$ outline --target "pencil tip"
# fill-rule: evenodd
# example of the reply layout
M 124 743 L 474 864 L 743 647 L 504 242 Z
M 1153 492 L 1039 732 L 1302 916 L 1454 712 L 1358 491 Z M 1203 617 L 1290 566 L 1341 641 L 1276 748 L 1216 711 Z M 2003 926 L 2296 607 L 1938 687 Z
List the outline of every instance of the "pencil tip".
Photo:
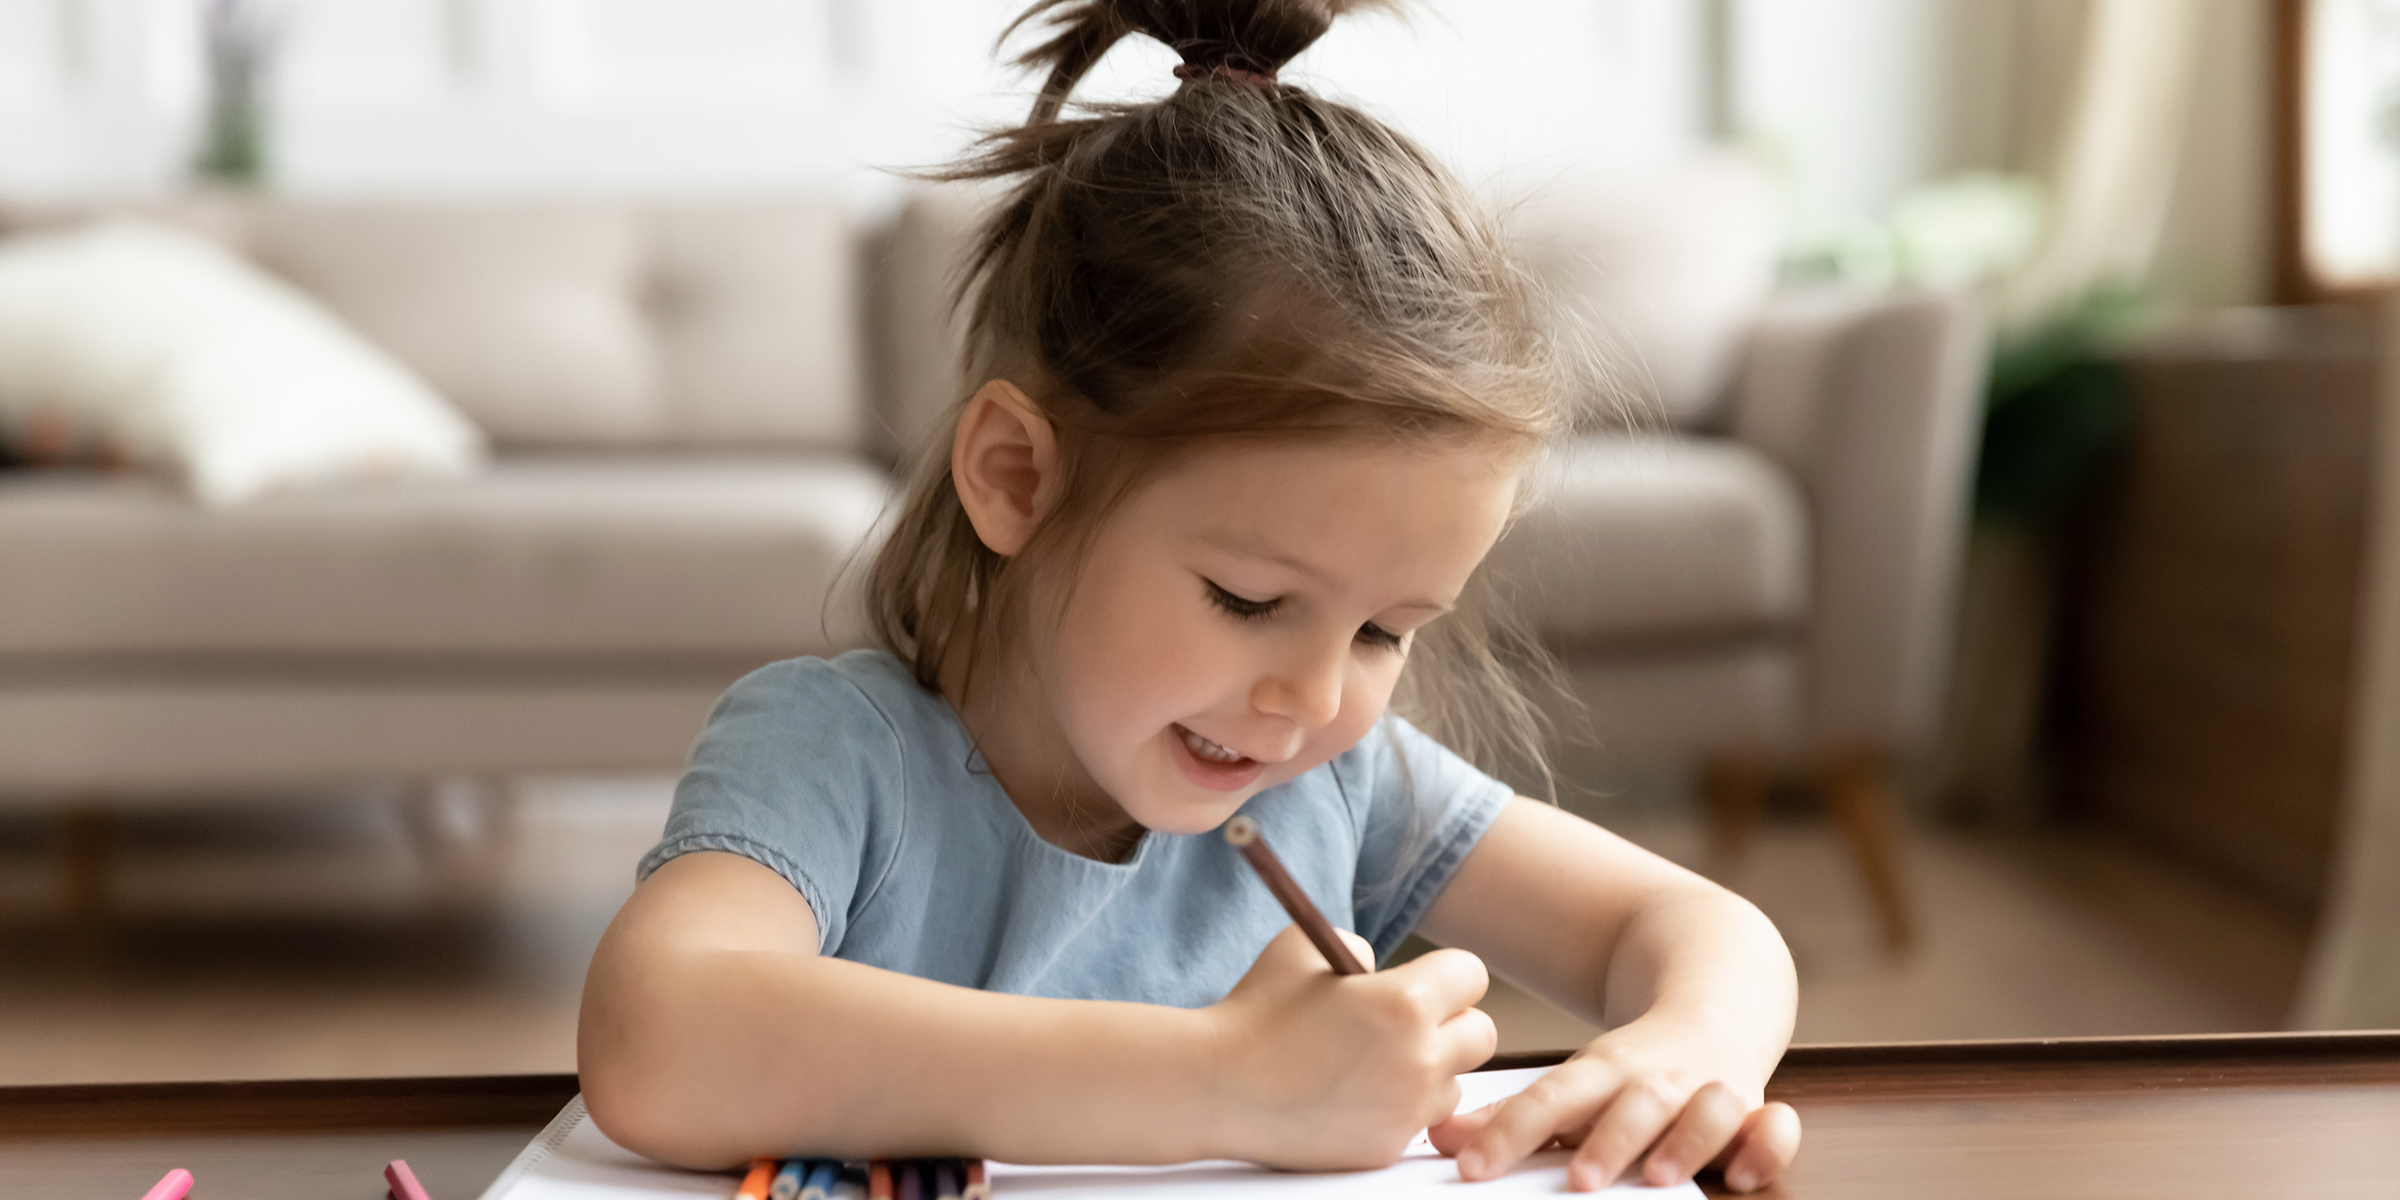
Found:
M 1238 815 L 1228 820 L 1223 828 L 1223 836 L 1228 843 L 1237 847 L 1251 844 L 1258 836 L 1257 824 L 1248 816 Z

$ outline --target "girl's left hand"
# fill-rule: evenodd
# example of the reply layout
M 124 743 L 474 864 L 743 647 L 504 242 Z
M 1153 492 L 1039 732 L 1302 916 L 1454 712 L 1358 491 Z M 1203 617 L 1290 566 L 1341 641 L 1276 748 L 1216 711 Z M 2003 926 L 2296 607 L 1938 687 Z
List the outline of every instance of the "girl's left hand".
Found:
M 1595 1191 L 1619 1180 L 1648 1150 L 1640 1182 L 1657 1187 L 1682 1183 L 1707 1166 L 1721 1167 L 1727 1187 L 1740 1193 L 1772 1184 L 1798 1151 L 1801 1123 L 1789 1104 L 1762 1103 L 1764 1080 L 1756 1065 L 1712 1048 L 1706 1032 L 1652 1028 L 1637 1020 L 1596 1039 L 1515 1097 L 1450 1118 L 1427 1131 L 1437 1149 L 1456 1158 L 1462 1179 L 1473 1182 L 1497 1177 L 1553 1140 L 1576 1149 L 1568 1174 L 1569 1190 Z

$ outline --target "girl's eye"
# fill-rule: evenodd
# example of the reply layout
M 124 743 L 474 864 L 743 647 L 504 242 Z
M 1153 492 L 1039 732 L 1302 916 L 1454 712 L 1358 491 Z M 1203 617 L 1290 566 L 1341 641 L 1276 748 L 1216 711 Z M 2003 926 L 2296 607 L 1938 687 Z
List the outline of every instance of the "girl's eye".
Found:
M 1402 648 L 1404 639 L 1402 635 L 1393 633 L 1371 622 L 1362 626 L 1357 635 L 1359 641 L 1382 649 L 1397 650 Z
M 1259 620 L 1271 615 L 1280 604 L 1280 599 L 1251 600 L 1232 593 L 1214 582 L 1204 579 L 1209 599 L 1221 609 L 1231 615 L 1244 620 Z

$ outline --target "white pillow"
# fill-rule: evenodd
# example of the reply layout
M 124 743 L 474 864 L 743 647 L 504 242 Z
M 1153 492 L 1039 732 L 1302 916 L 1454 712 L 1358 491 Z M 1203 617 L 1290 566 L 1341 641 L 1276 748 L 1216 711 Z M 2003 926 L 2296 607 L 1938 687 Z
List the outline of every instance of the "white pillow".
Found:
M 0 427 L 22 430 L 63 421 L 80 439 L 105 441 L 135 462 L 179 472 L 202 503 L 227 506 L 278 491 L 365 479 L 452 479 L 478 472 L 488 454 L 482 433 L 397 362 L 340 322 L 316 301 L 212 243 L 158 226 L 123 220 L 0 241 Z

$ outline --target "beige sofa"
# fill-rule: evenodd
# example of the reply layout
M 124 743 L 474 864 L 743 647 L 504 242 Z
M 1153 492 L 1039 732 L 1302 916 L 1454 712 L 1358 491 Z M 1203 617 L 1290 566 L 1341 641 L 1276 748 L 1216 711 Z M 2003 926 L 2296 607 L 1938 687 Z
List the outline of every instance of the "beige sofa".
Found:
M 828 200 L 745 204 L 360 204 L 214 197 L 130 206 L 222 240 L 313 293 L 420 372 L 490 433 L 503 451 L 487 476 L 462 484 L 358 487 L 205 512 L 145 477 L 0 471 L 0 797 L 40 804 L 358 780 L 674 768 L 717 691 L 757 663 L 857 644 L 863 629 L 837 586 L 892 492 L 890 465 L 960 394 L 944 297 L 973 203 L 957 193 L 922 193 L 885 221 L 863 222 Z M 1545 465 L 1546 496 L 1494 559 L 1566 665 L 1586 708 L 1565 722 L 1565 762 L 1712 762 L 1719 808 L 1736 822 L 1777 766 L 1820 767 L 1873 804 L 1882 764 L 1921 746 L 1934 713 L 1984 344 L 1970 305 L 1944 297 L 1771 299 L 1774 209 L 1755 174 L 1717 160 L 1541 191 L 1510 215 L 1538 269 L 1608 321 L 1613 355 L 1667 416 L 1654 434 L 1579 439 Z M 0 232 L 82 219 L 95 207 L 17 204 L 0 211 Z

